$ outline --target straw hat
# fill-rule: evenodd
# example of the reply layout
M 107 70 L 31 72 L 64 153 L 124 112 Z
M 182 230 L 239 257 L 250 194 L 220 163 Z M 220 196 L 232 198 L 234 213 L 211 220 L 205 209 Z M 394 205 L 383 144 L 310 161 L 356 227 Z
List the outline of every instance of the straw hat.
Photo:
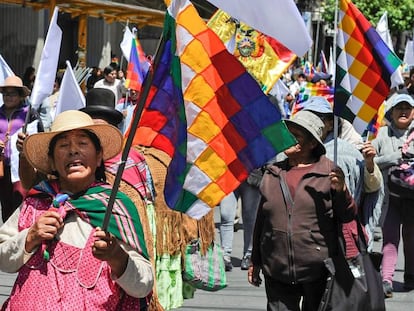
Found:
M 23 148 L 25 156 L 31 165 L 40 171 L 47 174 L 53 173 L 52 172 L 51 164 L 48 156 L 49 146 L 52 139 L 57 135 L 63 132 L 78 129 L 86 129 L 96 134 L 100 141 L 103 152 L 103 161 L 111 158 L 118 154 L 121 150 L 123 142 L 123 138 L 121 132 L 114 126 L 107 124 L 95 124 L 90 116 L 83 112 L 75 110 L 69 110 L 59 114 L 55 119 L 51 127 L 51 131 L 33 134 L 27 137 L 24 142 Z
M 0 93 L 3 93 L 4 89 L 9 87 L 18 88 L 22 91 L 24 96 L 28 96 L 30 93 L 30 89 L 23 85 L 23 84 L 22 80 L 17 76 L 9 76 L 4 80 L 2 85 L 0 85 Z
M 315 138 L 318 143 L 318 145 L 316 148 L 318 154 L 321 155 L 326 153 L 324 145 L 321 139 L 323 134 L 324 124 L 322 120 L 318 116 L 313 113 L 309 111 L 302 110 L 298 112 L 290 119 L 284 120 L 288 124 L 290 123 L 295 124 L 303 128 L 308 132 Z

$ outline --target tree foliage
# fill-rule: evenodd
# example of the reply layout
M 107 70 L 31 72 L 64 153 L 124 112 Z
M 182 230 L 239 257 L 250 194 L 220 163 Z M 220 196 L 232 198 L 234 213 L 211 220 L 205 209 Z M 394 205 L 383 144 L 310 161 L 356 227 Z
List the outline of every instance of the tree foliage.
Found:
M 414 0 L 354 0 L 352 1 L 362 13 L 371 23 L 375 27 L 383 14 L 386 10 L 388 17 L 388 23 L 391 34 L 399 34 L 405 31 L 413 31 L 414 23 L 413 25 L 414 17 Z M 325 21 L 333 26 L 336 0 L 325 0 L 323 5 L 324 11 L 323 17 Z M 338 0 L 339 4 L 340 0 Z

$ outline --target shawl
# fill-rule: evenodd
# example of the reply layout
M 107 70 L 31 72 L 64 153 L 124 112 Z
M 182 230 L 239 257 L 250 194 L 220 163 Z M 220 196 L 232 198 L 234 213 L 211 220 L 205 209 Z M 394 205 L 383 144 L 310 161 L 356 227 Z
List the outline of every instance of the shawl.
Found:
M 144 157 L 137 149 L 131 147 L 131 149 L 126 160 L 125 167 L 122 177 L 123 180 L 128 183 L 136 189 L 140 194 L 142 198 L 147 199 L 153 201 L 155 195 L 153 186 L 152 179 L 148 166 Z M 121 159 L 121 154 L 119 154 L 112 158 L 105 161 L 105 166 L 106 170 L 112 174 L 116 175 Z
M 44 180 L 32 188 L 28 193 L 27 197 L 37 197 L 52 200 L 51 208 L 57 208 L 61 215 L 65 218 L 66 213 L 72 211 L 76 212 L 80 217 L 94 227 L 101 227 L 104 219 L 111 191 L 110 185 L 102 183 L 94 183 L 84 192 L 73 195 L 59 193 L 59 187 L 57 181 L 46 181 Z M 144 238 L 143 230 L 139 214 L 132 201 L 123 193 L 118 191 L 116 197 L 110 218 L 108 227 L 108 231 L 120 240 L 129 245 L 148 260 L 148 254 Z

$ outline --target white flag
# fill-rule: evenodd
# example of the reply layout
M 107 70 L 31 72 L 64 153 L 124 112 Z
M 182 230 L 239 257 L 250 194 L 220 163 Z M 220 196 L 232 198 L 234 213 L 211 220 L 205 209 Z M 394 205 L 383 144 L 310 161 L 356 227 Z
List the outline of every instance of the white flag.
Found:
M 67 67 L 63 76 L 61 86 L 59 92 L 58 100 L 56 106 L 55 117 L 62 112 L 69 110 L 78 110 L 83 108 L 86 106 L 86 102 L 85 97 L 80 87 L 74 74 L 73 70 L 69 61 L 66 61 Z
M 30 99 L 33 108 L 38 109 L 45 98 L 52 94 L 56 75 L 62 38 L 62 31 L 57 23 L 58 13 L 59 9 L 56 6 L 49 26 L 49 27 L 41 57 Z
M 380 19 L 376 27 L 376 30 L 382 39 L 393 52 L 394 52 L 394 50 L 391 37 L 388 26 L 388 23 L 387 12 L 384 12 L 384 13 Z
M 283 118 L 288 118 L 288 116 L 284 106 L 286 96 L 290 93 L 290 91 L 286 84 L 281 80 L 283 79 L 278 79 L 273 87 L 269 92 L 270 95 L 274 96 L 277 100 L 277 102 L 278 108 Z
M 330 47 L 330 54 L 328 64 L 328 73 L 331 74 L 332 77 L 331 78 L 332 81 L 335 81 L 336 65 L 334 61 L 333 53 L 333 49 L 334 48 Z
M 17 149 L 16 145 L 17 141 L 18 133 L 22 132 L 23 128 L 23 127 L 18 130 L 18 131 L 11 135 L 10 140 L 11 152 L 10 159 L 11 175 L 11 179 L 12 183 L 14 183 L 20 180 L 19 173 L 19 156 L 20 152 Z M 38 126 L 39 120 L 34 120 L 34 121 L 28 124 L 27 125 L 26 130 L 26 134 L 33 134 L 38 132 Z
M 387 12 L 384 12 L 377 25 L 376 30 L 380 36 L 382 40 L 386 43 L 390 50 L 394 52 L 394 50 L 392 40 L 388 26 L 388 23 Z M 398 68 L 391 76 L 391 87 L 395 87 L 404 84 L 404 80 L 402 76 L 401 68 Z
M 269 94 L 275 96 L 279 101 L 283 101 L 286 96 L 287 95 L 291 92 L 290 91 L 286 84 L 280 79 L 278 79 L 274 86 L 269 92 Z
M 407 64 L 408 66 L 409 67 L 414 66 L 414 47 L 413 42 L 412 40 L 408 40 L 406 44 L 404 58 L 403 62 Z
M 9 66 L 0 53 L 0 85 L 2 85 L 5 79 L 10 76 L 14 76 L 15 75 L 14 73 Z M 3 104 L 3 98 L 4 97 L 0 96 L 0 106 L 4 105 Z
M 123 55 L 128 62 L 129 62 L 131 47 L 132 49 L 132 40 L 134 37 L 133 33 L 131 31 L 127 25 L 125 28 L 125 29 L 122 42 L 120 43 L 120 47 L 122 51 Z
M 292 0 L 275 1 L 263 0 L 207 0 L 230 15 L 253 28 L 267 35 L 276 39 L 299 57 L 303 56 L 309 49 L 312 45 L 312 40 L 309 33 L 306 28 L 305 23 L 294 1 Z
M 111 62 L 111 43 L 108 41 L 107 41 L 102 48 L 101 56 L 99 64 L 98 63 L 99 68 L 104 68 L 108 66 Z
M 16 75 L 14 73 L 2 56 L 0 53 L 0 84 L 3 84 L 4 81 L 7 77 Z

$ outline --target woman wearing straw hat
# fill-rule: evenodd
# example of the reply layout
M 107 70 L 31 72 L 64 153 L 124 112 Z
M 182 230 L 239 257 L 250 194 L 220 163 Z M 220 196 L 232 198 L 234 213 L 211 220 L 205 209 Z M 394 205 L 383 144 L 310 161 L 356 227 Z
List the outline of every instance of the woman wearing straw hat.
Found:
M 18 275 L 10 297 L 3 308 L 7 310 L 51 309 L 62 310 L 140 310 L 140 299 L 150 294 L 153 283 L 153 275 L 151 265 L 148 260 L 139 216 L 132 202 L 125 194 L 118 192 L 113 207 L 107 233 L 99 228 L 102 224 L 111 190 L 105 179 L 103 162 L 120 152 L 122 144 L 122 136 L 118 129 L 108 124 L 95 124 L 88 114 L 78 111 L 66 111 L 56 117 L 50 132 L 34 134 L 26 138 L 23 146 L 25 156 L 32 166 L 43 173 L 56 175 L 56 180 L 41 182 L 30 190 L 22 205 L 0 229 L 0 270 L 13 273 L 18 271 Z
M 154 271 L 154 284 L 151 299 L 148 306 L 148 311 L 157 311 L 164 310 L 158 299 L 157 283 L 155 278 L 156 274 L 155 256 L 153 231 L 156 231 L 155 224 L 154 201 L 155 193 L 151 175 L 148 165 L 143 156 L 135 146 L 129 150 L 125 168 L 119 186 L 120 191 L 124 192 L 134 203 L 140 216 L 148 252 Z M 114 108 L 115 96 L 111 90 L 100 88 L 91 88 L 86 95 L 86 106 L 80 110 L 89 115 L 96 124 L 110 124 L 118 128 L 123 118 L 122 113 Z M 115 180 L 121 160 L 121 153 L 114 157 L 105 161 L 106 177 L 108 183 L 113 184 Z
M 11 142 L 12 136 L 24 126 L 26 121 L 31 122 L 35 120 L 40 120 L 39 116 L 35 110 L 31 110 L 29 121 L 26 117 L 29 108 L 26 104 L 26 98 L 30 92 L 28 88 L 24 86 L 21 79 L 16 76 L 11 76 L 6 78 L 0 88 L 0 93 L 2 93 L 4 103 L 0 108 L 0 135 L 1 157 L 3 168 L 3 174 L 0 174 L 0 198 L 3 222 L 7 220 L 13 212 L 22 202 L 25 192 L 19 181 L 12 183 L 12 170 L 17 172 L 17 168 L 13 167 L 18 165 L 17 157 L 14 161 L 14 154 Z M 42 123 L 38 122 L 37 131 L 43 131 Z

